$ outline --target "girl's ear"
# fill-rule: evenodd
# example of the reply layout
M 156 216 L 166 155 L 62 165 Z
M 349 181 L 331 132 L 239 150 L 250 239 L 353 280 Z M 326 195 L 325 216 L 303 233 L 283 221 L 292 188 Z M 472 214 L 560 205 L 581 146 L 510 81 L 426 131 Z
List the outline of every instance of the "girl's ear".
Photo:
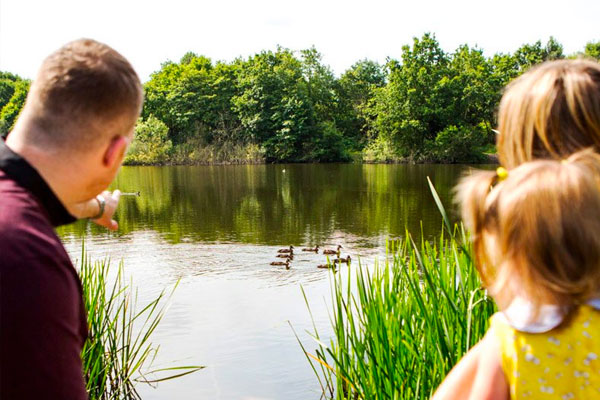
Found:
M 103 158 L 103 165 L 108 168 L 112 169 L 120 165 L 127 149 L 128 143 L 127 139 L 123 136 L 119 135 L 112 138 L 109 144 L 104 153 Z

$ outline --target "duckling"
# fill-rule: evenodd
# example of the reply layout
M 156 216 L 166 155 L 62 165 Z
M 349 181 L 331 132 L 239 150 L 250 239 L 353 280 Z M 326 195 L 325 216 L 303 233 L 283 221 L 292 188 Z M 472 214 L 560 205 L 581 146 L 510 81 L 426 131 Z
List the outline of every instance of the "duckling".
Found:
M 135 196 L 139 197 L 140 195 L 140 191 L 136 191 L 138 192 L 123 192 L 122 191 L 121 196 Z
M 293 253 L 294 246 L 292 245 L 290 245 L 289 248 L 280 249 L 279 248 L 278 253 Z
M 270 265 L 277 266 L 286 266 L 286 269 L 289 269 L 289 259 L 288 259 L 284 262 L 278 262 L 280 261 L 271 262 Z
M 335 264 L 324 264 L 320 265 L 317 265 L 317 268 L 327 269 L 331 268 L 335 269 L 336 268 Z
M 342 246 L 340 245 L 338 245 L 337 248 L 337 250 L 328 250 L 330 249 L 323 250 L 323 253 L 321 254 L 330 255 L 337 255 L 339 256 Z
M 302 248 L 302 251 L 309 252 L 313 252 L 318 253 L 319 246 L 318 245 L 313 248 Z
M 346 258 L 338 258 L 334 260 L 333 261 L 334 264 L 341 263 L 343 263 L 350 264 L 351 260 L 351 258 L 349 254 Z
M 293 253 L 282 253 L 275 256 L 278 258 L 285 258 L 291 260 L 293 260 L 294 256 Z

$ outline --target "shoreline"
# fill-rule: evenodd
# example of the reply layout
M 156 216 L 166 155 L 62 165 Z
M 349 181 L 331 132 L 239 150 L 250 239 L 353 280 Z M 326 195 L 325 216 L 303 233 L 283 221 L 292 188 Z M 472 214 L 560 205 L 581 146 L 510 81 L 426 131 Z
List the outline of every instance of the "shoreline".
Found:
M 468 165 L 491 164 L 499 164 L 499 160 L 497 154 L 485 154 L 485 160 L 482 162 L 467 162 L 451 163 L 429 162 L 417 162 L 406 160 L 372 161 L 352 161 L 324 162 L 314 161 L 302 162 L 294 161 L 280 162 L 258 161 L 230 161 L 208 162 L 197 162 L 191 161 L 177 162 L 171 161 L 155 163 L 124 163 L 123 166 L 220 166 L 245 165 L 296 164 L 394 164 L 427 165 L 456 165 L 461 164 Z

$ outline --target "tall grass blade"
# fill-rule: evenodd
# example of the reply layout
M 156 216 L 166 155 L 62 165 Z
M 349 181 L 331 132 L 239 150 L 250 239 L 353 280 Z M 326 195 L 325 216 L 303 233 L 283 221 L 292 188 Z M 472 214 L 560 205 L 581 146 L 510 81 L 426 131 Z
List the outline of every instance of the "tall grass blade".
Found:
M 80 270 L 79 274 L 82 283 L 84 304 L 87 313 L 88 329 L 88 338 L 82 350 L 82 358 L 88 393 L 90 400 L 120 400 L 141 399 L 135 387 L 137 382 L 154 383 L 191 374 L 203 368 L 199 366 L 170 367 L 146 372 L 150 367 L 158 351 L 158 347 L 153 345 L 150 339 L 163 317 L 166 310 L 166 304 L 173 292 L 166 296 L 164 291 L 140 310 L 137 306 L 137 292 L 132 292 L 129 286 L 125 284 L 123 276 L 123 266 L 121 262 L 112 282 L 107 281 L 110 274 L 110 261 L 106 259 L 93 262 L 82 246 Z M 146 376 L 166 371 L 175 371 L 173 375 L 149 380 Z
M 332 279 L 332 301 L 330 314 L 333 336 L 327 346 L 321 335 L 316 351 L 310 352 L 301 344 L 308 360 L 316 359 L 322 368 L 312 368 L 319 380 L 325 383 L 324 397 L 337 400 L 362 399 L 428 399 L 444 377 L 469 348 L 482 338 L 487 328 L 489 318 L 495 311 L 495 305 L 482 289 L 472 258 L 467 234 L 461 225 L 452 226 L 432 183 L 428 180 L 435 201 L 441 212 L 447 234 L 442 230 L 437 240 L 429 242 L 422 239 L 418 246 L 408 232 L 403 243 L 387 243 L 385 262 L 366 267 L 359 262 L 358 269 L 349 269 L 347 280 L 342 280 L 339 276 Z M 313 337 L 320 337 L 315 327 Z

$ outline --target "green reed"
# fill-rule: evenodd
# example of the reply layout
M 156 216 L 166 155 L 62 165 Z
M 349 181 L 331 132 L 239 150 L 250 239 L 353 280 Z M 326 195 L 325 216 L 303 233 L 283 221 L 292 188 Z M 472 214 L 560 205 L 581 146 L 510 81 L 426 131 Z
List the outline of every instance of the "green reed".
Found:
M 149 370 L 158 350 L 158 346 L 153 345 L 150 338 L 165 314 L 167 301 L 173 293 L 164 291 L 143 307 L 137 307 L 137 292 L 125 283 L 123 275 L 123 263 L 120 264 L 115 277 L 109 280 L 110 262 L 106 260 L 92 262 L 83 247 L 80 274 L 83 290 L 84 305 L 87 312 L 88 338 L 82 351 L 83 366 L 90 400 L 120 400 L 141 399 L 136 390 L 136 384 L 142 382 L 150 384 L 186 375 L 201 370 L 203 366 L 181 366 Z M 157 373 L 167 373 L 172 375 L 154 378 Z
M 495 310 L 495 304 L 482 288 L 472 258 L 467 235 L 462 226 L 455 225 L 453 230 L 434 190 L 434 197 L 442 213 L 446 228 L 434 242 L 421 239 L 417 246 L 407 231 L 406 240 L 399 243 L 388 243 L 385 261 L 370 267 L 359 265 L 357 269 L 350 267 L 347 274 L 332 275 L 332 309 L 330 315 L 333 337 L 328 344 L 323 341 L 315 326 L 312 335 L 319 345 L 312 353 L 301 345 L 321 385 L 325 398 L 341 399 L 428 399 L 451 368 L 484 334 L 488 326 L 488 320 Z

